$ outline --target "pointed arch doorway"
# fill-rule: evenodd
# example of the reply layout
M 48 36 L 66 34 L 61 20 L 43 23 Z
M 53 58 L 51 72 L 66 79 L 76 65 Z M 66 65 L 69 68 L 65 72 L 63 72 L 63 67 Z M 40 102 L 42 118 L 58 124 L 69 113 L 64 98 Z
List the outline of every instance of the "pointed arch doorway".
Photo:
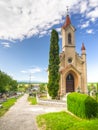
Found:
M 66 93 L 70 92 L 74 92 L 74 78 L 72 74 L 70 73 L 69 73 L 66 78 Z

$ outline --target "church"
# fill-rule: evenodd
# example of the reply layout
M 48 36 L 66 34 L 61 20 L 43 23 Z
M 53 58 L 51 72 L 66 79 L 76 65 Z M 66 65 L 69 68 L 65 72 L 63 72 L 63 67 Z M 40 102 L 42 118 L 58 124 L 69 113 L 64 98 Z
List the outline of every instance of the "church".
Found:
M 72 25 L 71 20 L 68 14 L 67 14 L 65 22 L 62 27 L 61 29 L 62 39 L 62 52 L 60 54 L 60 70 L 59 68 L 60 76 L 60 85 L 59 92 L 60 96 L 65 95 L 67 93 L 71 92 L 75 92 L 79 91 L 83 93 L 87 93 L 87 71 L 86 54 L 86 49 L 84 45 L 84 43 L 82 43 L 81 51 L 81 55 L 78 54 L 75 49 L 76 46 L 75 41 L 75 32 L 76 30 L 74 26 Z

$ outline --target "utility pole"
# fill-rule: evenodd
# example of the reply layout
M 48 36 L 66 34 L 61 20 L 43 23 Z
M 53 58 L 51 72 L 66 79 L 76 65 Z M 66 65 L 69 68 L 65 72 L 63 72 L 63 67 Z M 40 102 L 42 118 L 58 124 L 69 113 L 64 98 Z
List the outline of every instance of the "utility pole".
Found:
M 28 87 L 29 91 L 30 93 L 31 91 L 31 72 L 29 75 L 29 86 L 28 84 L 29 88 Z

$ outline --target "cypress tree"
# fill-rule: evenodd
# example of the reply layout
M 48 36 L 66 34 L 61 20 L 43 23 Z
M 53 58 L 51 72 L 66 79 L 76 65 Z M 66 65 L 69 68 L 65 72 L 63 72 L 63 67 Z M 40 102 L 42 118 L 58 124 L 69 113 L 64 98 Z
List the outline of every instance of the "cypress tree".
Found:
M 53 29 L 51 33 L 50 45 L 49 60 L 49 66 L 48 67 L 49 75 L 48 90 L 49 95 L 53 98 L 52 99 L 56 98 L 58 96 L 59 84 L 59 62 L 60 64 L 59 55 L 59 47 L 58 42 L 59 40 L 57 31 Z

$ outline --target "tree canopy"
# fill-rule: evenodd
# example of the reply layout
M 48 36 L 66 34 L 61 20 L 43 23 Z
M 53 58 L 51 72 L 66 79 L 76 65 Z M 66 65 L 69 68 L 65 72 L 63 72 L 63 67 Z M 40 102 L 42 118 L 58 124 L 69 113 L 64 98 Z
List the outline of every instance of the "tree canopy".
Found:
M 17 89 L 17 85 L 18 85 L 17 81 L 12 79 L 10 76 L 5 73 L 1 71 L 0 72 L 0 90 L 1 94 L 3 92 L 11 91 L 15 91 Z
M 58 42 L 59 40 L 57 31 L 53 29 L 51 33 L 50 45 L 49 60 L 49 66 L 48 67 L 49 75 L 48 90 L 49 95 L 53 98 L 56 98 L 58 96 L 59 84 L 59 62 L 60 64 L 59 55 L 59 47 Z

